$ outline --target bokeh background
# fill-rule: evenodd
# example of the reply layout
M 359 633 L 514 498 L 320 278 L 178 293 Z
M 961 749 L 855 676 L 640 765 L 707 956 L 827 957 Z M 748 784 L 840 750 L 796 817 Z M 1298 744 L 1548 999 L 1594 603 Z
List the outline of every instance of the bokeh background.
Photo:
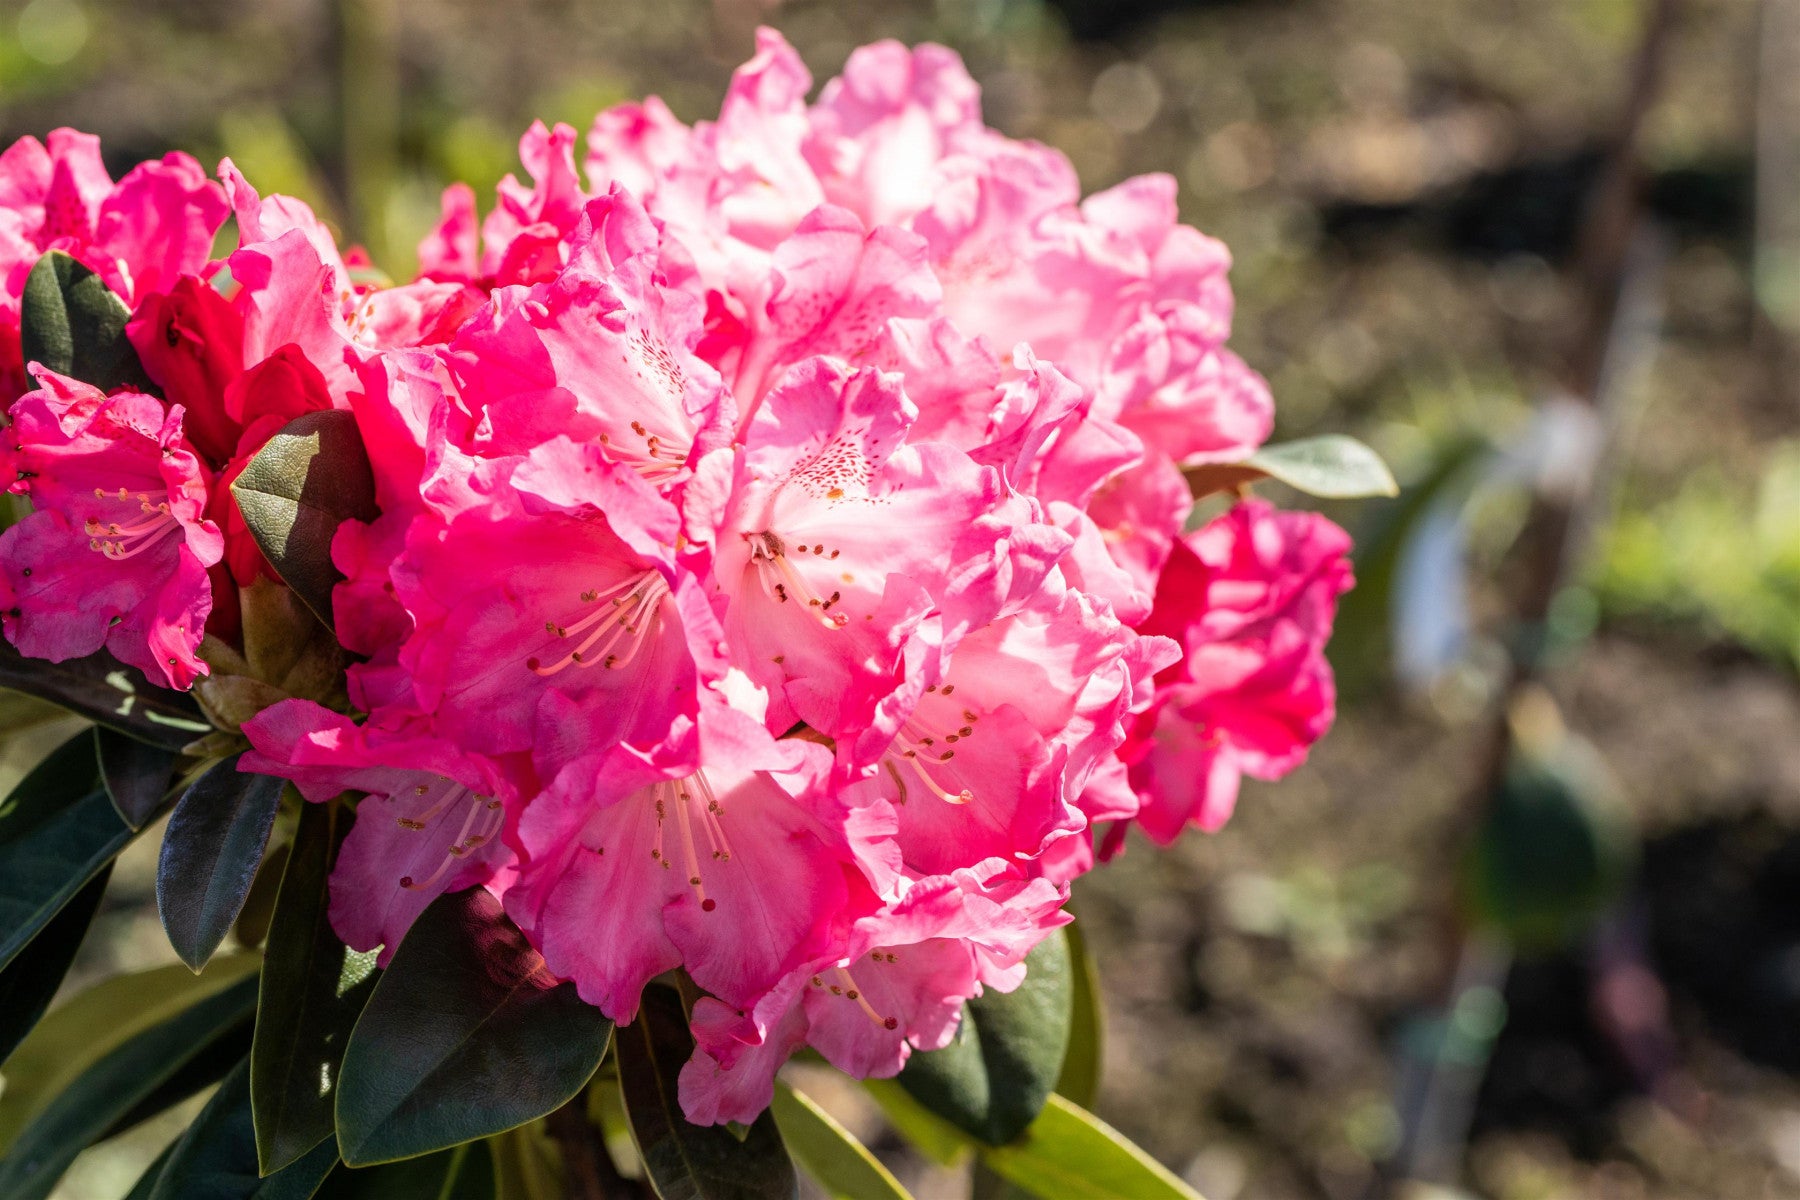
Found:
M 781 27 L 822 82 L 856 44 L 886 36 L 955 46 L 984 86 L 990 124 L 1066 150 L 1089 191 L 1151 169 L 1179 179 L 1183 217 L 1233 247 L 1237 350 L 1272 381 L 1282 439 L 1342 430 L 1377 446 L 1406 486 L 1401 498 L 1332 509 L 1358 535 L 1360 579 L 1339 624 L 1340 722 L 1306 767 L 1278 785 L 1250 785 L 1230 826 L 1159 856 L 1142 844 L 1077 888 L 1077 908 L 1104 977 L 1108 1047 L 1100 1112 L 1215 1200 L 1475 1195 L 1502 1198 L 1800 1196 L 1800 376 L 1800 0 L 222 0 L 0 0 L 0 143 L 67 123 L 101 134 L 115 172 L 169 148 L 233 157 L 260 188 L 302 195 L 400 279 L 448 181 L 467 178 L 488 198 L 532 118 L 585 125 L 602 105 L 657 92 L 687 121 L 710 116 L 760 22 Z M 166 956 L 150 900 L 153 848 L 122 866 L 82 966 L 87 977 Z M 169 1131 L 155 1125 L 85 1155 L 59 1196 L 118 1197 Z M 832 1103 L 933 1200 L 967 1187 L 909 1157 L 850 1088 Z M 58 735 L 44 726 L 0 770 L 10 778 Z

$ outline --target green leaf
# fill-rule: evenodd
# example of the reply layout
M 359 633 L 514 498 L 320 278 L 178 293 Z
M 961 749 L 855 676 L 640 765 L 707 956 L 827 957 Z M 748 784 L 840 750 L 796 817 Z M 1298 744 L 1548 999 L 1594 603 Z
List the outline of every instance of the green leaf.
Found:
M 994 1173 L 1046 1200 L 1200 1200 L 1199 1195 L 1138 1147 L 1085 1110 L 1062 1097 L 1053 1095 L 1042 1113 L 1015 1143 L 982 1151 L 984 1162 Z
M 106 392 L 127 384 L 139 391 L 154 390 L 124 330 L 131 312 L 96 273 L 63 251 L 51 251 L 40 257 L 28 276 L 23 290 L 20 339 L 23 362 L 38 362 L 56 372 L 86 382 Z
M 238 755 L 218 762 L 182 795 L 167 825 L 158 866 L 156 892 L 163 926 L 179 958 L 198 972 L 224 940 L 241 910 L 264 854 L 279 806 L 284 780 L 271 776 L 237 771 Z
M 213 730 L 190 695 L 148 684 L 138 670 L 126 667 L 104 651 L 82 658 L 55 663 L 23 656 L 0 638 L 0 686 L 49 701 L 107 727 L 169 750 L 177 750 Z
M 266 1177 L 260 1176 L 250 1100 L 250 1063 L 244 1059 L 229 1073 L 199 1115 L 173 1146 L 148 1200 L 310 1200 L 338 1162 L 335 1147 L 327 1143 L 316 1146 L 311 1152 Z
M 54 1007 L 3 1065 L 5 1088 L 0 1093 L 0 1152 L 4 1152 L 33 1117 L 97 1062 L 135 1036 L 234 984 L 255 970 L 259 960 L 255 956 L 234 954 L 217 958 L 201 977 L 178 965 L 115 976 Z
M 796 1162 L 836 1200 L 911 1200 L 910 1194 L 858 1139 L 808 1097 L 778 1079 L 771 1108 L 783 1140 Z
M 116 815 L 100 783 L 91 734 L 85 729 L 50 754 L 0 805 L 0 969 L 13 960 L 70 900 L 116 857 L 134 834 Z
M 572 983 L 558 982 L 491 894 L 481 887 L 440 897 L 416 920 L 379 981 L 353 1031 L 343 1061 L 336 1102 L 338 1140 L 344 1161 L 356 1166 L 408 1158 L 504 1131 L 547 1114 L 577 1094 L 599 1066 L 612 1035 L 612 1023 L 578 996 Z
M 140 830 L 158 815 L 163 805 L 179 755 L 175 751 L 136 739 L 104 727 L 96 727 L 94 733 L 101 777 L 107 793 L 120 817 L 134 830 Z
M 1092 1105 L 1098 1093 L 1103 1068 L 1104 1024 L 1098 969 L 1079 920 L 1063 928 L 1069 947 L 1072 970 L 1071 1024 L 1069 1041 L 1054 1091 L 1084 1106 Z
M 20 1044 L 43 1015 L 66 974 L 102 900 L 111 872 L 109 863 L 62 909 L 0 975 L 0 1061 L 4 1061 Z
M 540 1120 L 523 1125 L 485 1140 L 493 1154 L 498 1200 L 563 1200 L 566 1195 L 559 1150 L 546 1131 L 546 1122 Z
M 497 1188 L 494 1159 L 489 1143 L 484 1139 L 416 1158 L 363 1168 L 352 1168 L 340 1163 L 319 1193 L 330 1200 L 495 1200 Z
M 164 1167 L 172 1155 L 177 1142 L 170 1142 L 138 1179 L 123 1200 L 150 1200 Z
M 664 986 L 645 988 L 636 1022 L 620 1031 L 617 1056 L 621 1092 L 633 1138 L 651 1183 L 661 1200 L 762 1200 L 799 1195 L 797 1177 L 770 1112 L 759 1117 L 742 1140 L 723 1126 L 696 1126 L 686 1121 L 678 1100 L 678 1077 L 694 1046 L 679 994 Z
M 373 955 L 349 951 L 333 932 L 329 918 L 329 876 L 350 815 L 341 804 L 305 804 L 280 885 L 263 965 L 250 1079 L 256 1117 L 256 1147 L 264 1172 L 276 1171 L 330 1137 L 334 1130 L 333 1109 L 341 1062 L 352 1030 L 376 983 Z
M 342 576 L 331 561 L 330 548 L 337 527 L 347 519 L 370 521 L 377 515 L 373 475 L 354 416 L 345 410 L 306 413 L 286 425 L 253 457 L 231 487 L 242 515 L 268 561 L 295 592 L 329 627 L 332 623 L 332 589 Z
M 942 1166 L 957 1167 L 966 1162 L 977 1145 L 974 1139 L 925 1108 L 892 1079 L 866 1079 L 863 1085 L 881 1108 L 885 1117 L 898 1133 L 928 1158 Z
M 96 1061 L 46 1103 L 19 1134 L 0 1163 L 0 1195 L 10 1200 L 39 1200 L 48 1195 L 71 1161 L 165 1083 L 216 1046 L 219 1039 L 235 1039 L 247 1049 L 255 995 L 255 982 L 245 978 L 125 1042 Z
M 1372 449 L 1352 437 L 1334 434 L 1263 446 L 1242 463 L 1209 464 L 1188 468 L 1185 473 L 1196 496 L 1237 488 L 1271 477 L 1304 493 L 1323 498 L 1346 499 L 1398 495 L 1398 486 L 1387 466 Z
M 1068 1044 L 1072 1010 L 1073 975 L 1067 940 L 1054 936 L 1045 938 L 1027 958 L 1028 971 L 1024 982 L 1012 993 L 989 992 L 968 1002 L 954 1039 L 941 1050 L 913 1054 L 897 1079 L 923 1106 L 984 1142 L 995 1146 L 1014 1139 L 1038 1116 L 1057 1079 Z

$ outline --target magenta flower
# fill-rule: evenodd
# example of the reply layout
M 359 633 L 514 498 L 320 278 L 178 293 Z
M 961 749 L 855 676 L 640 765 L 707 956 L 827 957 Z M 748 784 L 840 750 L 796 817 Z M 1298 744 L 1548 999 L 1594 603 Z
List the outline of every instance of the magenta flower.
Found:
M 1312 513 L 1279 513 L 1263 501 L 1245 501 L 1176 546 L 1158 591 L 1156 608 L 1143 629 L 1172 636 L 1184 649 L 1182 662 L 1158 677 L 1157 706 L 1150 723 L 1151 752 L 1133 767 L 1132 778 L 1145 800 L 1137 820 L 1154 840 L 1167 844 L 1190 822 L 1210 831 L 1221 827 L 1233 811 L 1241 775 L 1274 780 L 1298 765 L 1333 720 L 1336 689 L 1324 651 L 1339 595 L 1352 586 L 1348 537 L 1336 525 Z
M 224 544 L 218 527 L 204 516 L 209 488 L 205 470 L 182 438 L 182 409 L 144 395 L 124 391 L 109 397 L 84 384 L 37 367 L 38 388 L 13 404 L 5 452 L 16 477 L 9 490 L 31 499 L 35 511 L 0 536 L 0 581 L 4 581 L 5 635 L 25 655 L 59 661 L 107 649 L 157 682 L 184 689 L 209 670 L 196 654 L 213 601 L 205 569 L 220 560 Z
M 0 155 L 0 403 L 9 403 L 31 387 L 19 349 L 20 305 L 25 279 L 44 251 L 65 250 L 98 273 L 128 304 L 136 305 L 151 295 L 171 289 L 181 275 L 197 273 L 205 263 L 216 232 L 230 211 L 222 191 L 189 155 L 177 153 L 137 166 L 115 185 L 101 160 L 98 138 L 65 128 L 50 132 L 46 144 L 25 136 Z

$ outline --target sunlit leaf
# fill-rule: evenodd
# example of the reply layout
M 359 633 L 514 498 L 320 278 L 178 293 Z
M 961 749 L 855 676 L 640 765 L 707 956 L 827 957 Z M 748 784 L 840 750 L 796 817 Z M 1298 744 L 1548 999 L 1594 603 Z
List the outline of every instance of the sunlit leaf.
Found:
M 329 549 L 338 526 L 347 519 L 372 520 L 377 513 L 373 475 L 354 415 L 341 409 L 307 413 L 286 425 L 257 453 L 230 487 L 245 521 L 266 558 L 284 580 L 328 626 L 333 624 L 331 590 L 342 577 L 332 562 Z
M 910 1200 L 910 1194 L 858 1139 L 813 1101 L 778 1079 L 771 1109 L 782 1137 L 793 1158 L 825 1191 L 838 1200 Z
M 1398 495 L 1398 486 L 1387 466 L 1375 452 L 1359 440 L 1343 435 L 1334 434 L 1263 446 L 1241 463 L 1200 465 L 1184 471 L 1196 496 L 1238 488 L 1268 477 L 1308 494 L 1324 498 L 1343 499 Z
M 1068 940 L 1071 963 L 1071 1013 L 1070 1036 L 1055 1091 L 1082 1106 L 1092 1105 L 1098 1093 L 1103 1063 L 1104 1023 L 1098 970 L 1081 924 L 1078 920 L 1063 928 L 1062 933 Z
M 1062 1097 L 1053 1095 L 1036 1121 L 1013 1143 L 983 1150 L 983 1161 L 994 1173 L 1046 1200 L 1201 1200 L 1197 1193 L 1145 1152 L 1090 1113 Z

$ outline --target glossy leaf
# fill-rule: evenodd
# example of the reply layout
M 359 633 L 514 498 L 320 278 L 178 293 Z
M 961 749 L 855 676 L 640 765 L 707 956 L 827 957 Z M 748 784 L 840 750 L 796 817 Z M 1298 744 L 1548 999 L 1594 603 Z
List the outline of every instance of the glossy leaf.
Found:
M 68 902 L 0 974 L 0 1062 L 4 1061 L 21 1043 L 44 1014 L 68 970 L 102 900 L 111 872 L 109 863 L 72 899 Z
M 267 846 L 285 782 L 277 777 L 237 771 L 237 756 L 218 762 L 182 794 L 168 823 L 159 860 L 156 888 L 159 912 L 171 944 L 182 961 L 198 972 L 222 943 L 244 903 Z
M 829 1194 L 839 1200 L 911 1200 L 910 1194 L 858 1139 L 808 1097 L 777 1079 L 771 1110 L 783 1140 L 795 1160 Z
M 41 256 L 27 277 L 21 300 L 20 349 L 24 363 L 34 362 L 107 391 L 126 385 L 141 391 L 155 391 L 124 331 L 130 310 L 94 271 L 62 250 L 53 250 Z
M 982 1151 L 984 1164 L 996 1174 L 1046 1200 L 1201 1200 L 1197 1193 L 1136 1145 L 1091 1114 L 1061 1096 L 1052 1096 L 1042 1113 L 1015 1143 Z
M 349 951 L 332 930 L 328 913 L 330 872 L 349 817 L 338 803 L 305 805 L 282 876 L 262 971 L 250 1082 L 256 1117 L 256 1148 L 264 1171 L 279 1170 L 333 1135 L 333 1109 L 341 1062 L 352 1030 L 376 983 L 374 956 Z
M 247 1050 L 255 993 L 254 982 L 246 978 L 129 1039 L 93 1063 L 38 1111 L 0 1160 L 0 1195 L 10 1200 L 37 1200 L 48 1195 L 75 1156 L 115 1126 L 117 1121 L 223 1039 L 236 1039 Z
M 178 756 L 175 751 L 136 739 L 104 727 L 97 727 L 94 732 L 101 777 L 106 791 L 120 817 L 134 830 L 142 829 L 159 814 L 171 784 Z
M 1334 434 L 1263 446 L 1242 463 L 1201 465 L 1185 471 L 1195 495 L 1238 488 L 1270 477 L 1305 493 L 1322 498 L 1343 499 L 1398 495 L 1398 486 L 1386 464 L 1372 449 L 1352 437 Z
M 259 1173 L 250 1099 L 249 1062 L 244 1059 L 229 1073 L 201 1112 L 173 1146 L 148 1200 L 310 1200 L 337 1163 L 335 1147 L 326 1142 L 287 1166 L 263 1178 Z
M 119 819 L 100 784 L 92 735 L 85 729 L 51 753 L 0 804 L 0 968 L 11 962 L 72 898 L 80 892 L 125 846 L 134 832 Z
M 339 1144 L 344 1161 L 357 1166 L 412 1157 L 504 1131 L 547 1114 L 577 1094 L 601 1064 L 612 1033 L 611 1021 L 579 998 L 572 983 L 558 982 L 489 892 L 476 888 L 440 897 L 417 919 L 383 974 L 354 1029 L 344 1057 L 335 1108 Z
M 764 1112 L 741 1140 L 724 1126 L 696 1126 L 686 1121 L 678 1100 L 678 1073 L 693 1051 L 693 1042 L 679 995 L 668 987 L 646 987 L 636 1021 L 619 1032 L 617 1059 L 621 1091 L 633 1138 L 648 1176 L 661 1200 L 767 1200 L 798 1195 L 797 1177 L 771 1113 Z
M 169 750 L 178 750 L 213 730 L 190 695 L 149 684 L 138 670 L 126 667 L 104 651 L 82 658 L 55 663 L 23 656 L 0 638 L 0 685 L 56 704 L 107 727 Z
M 340 1163 L 327 1180 L 319 1195 L 326 1200 L 495 1200 L 497 1188 L 494 1159 L 489 1142 L 477 1141 L 412 1159 L 362 1168 L 352 1168 Z
M 345 410 L 329 410 L 304 414 L 286 425 L 257 453 L 230 487 L 244 518 L 266 558 L 289 586 L 328 625 L 332 624 L 331 592 L 342 576 L 331 561 L 330 548 L 336 529 L 345 519 L 372 520 L 377 513 L 373 475 L 354 416 Z
M 1067 940 L 1071 963 L 1071 1017 L 1069 1041 L 1055 1088 L 1056 1092 L 1083 1106 L 1091 1106 L 1098 1093 L 1103 1064 L 1104 1023 L 1098 967 L 1088 946 L 1080 919 L 1062 928 Z
M 1073 984 L 1068 942 L 1058 935 L 1045 938 L 1029 956 L 1027 978 L 1013 993 L 990 992 L 967 1003 L 954 1040 L 941 1050 L 913 1054 L 897 1080 L 923 1106 L 987 1144 L 999 1145 L 1019 1135 L 1039 1114 L 1060 1073 L 1070 1032 Z
M 6 1150 L 31 1119 L 96 1063 L 131 1039 L 243 979 L 259 965 L 254 955 L 225 955 L 215 960 L 201 977 L 178 965 L 115 976 L 66 1000 L 43 1018 L 9 1059 L 4 1061 L 5 1089 L 0 1092 L 0 1154 Z

